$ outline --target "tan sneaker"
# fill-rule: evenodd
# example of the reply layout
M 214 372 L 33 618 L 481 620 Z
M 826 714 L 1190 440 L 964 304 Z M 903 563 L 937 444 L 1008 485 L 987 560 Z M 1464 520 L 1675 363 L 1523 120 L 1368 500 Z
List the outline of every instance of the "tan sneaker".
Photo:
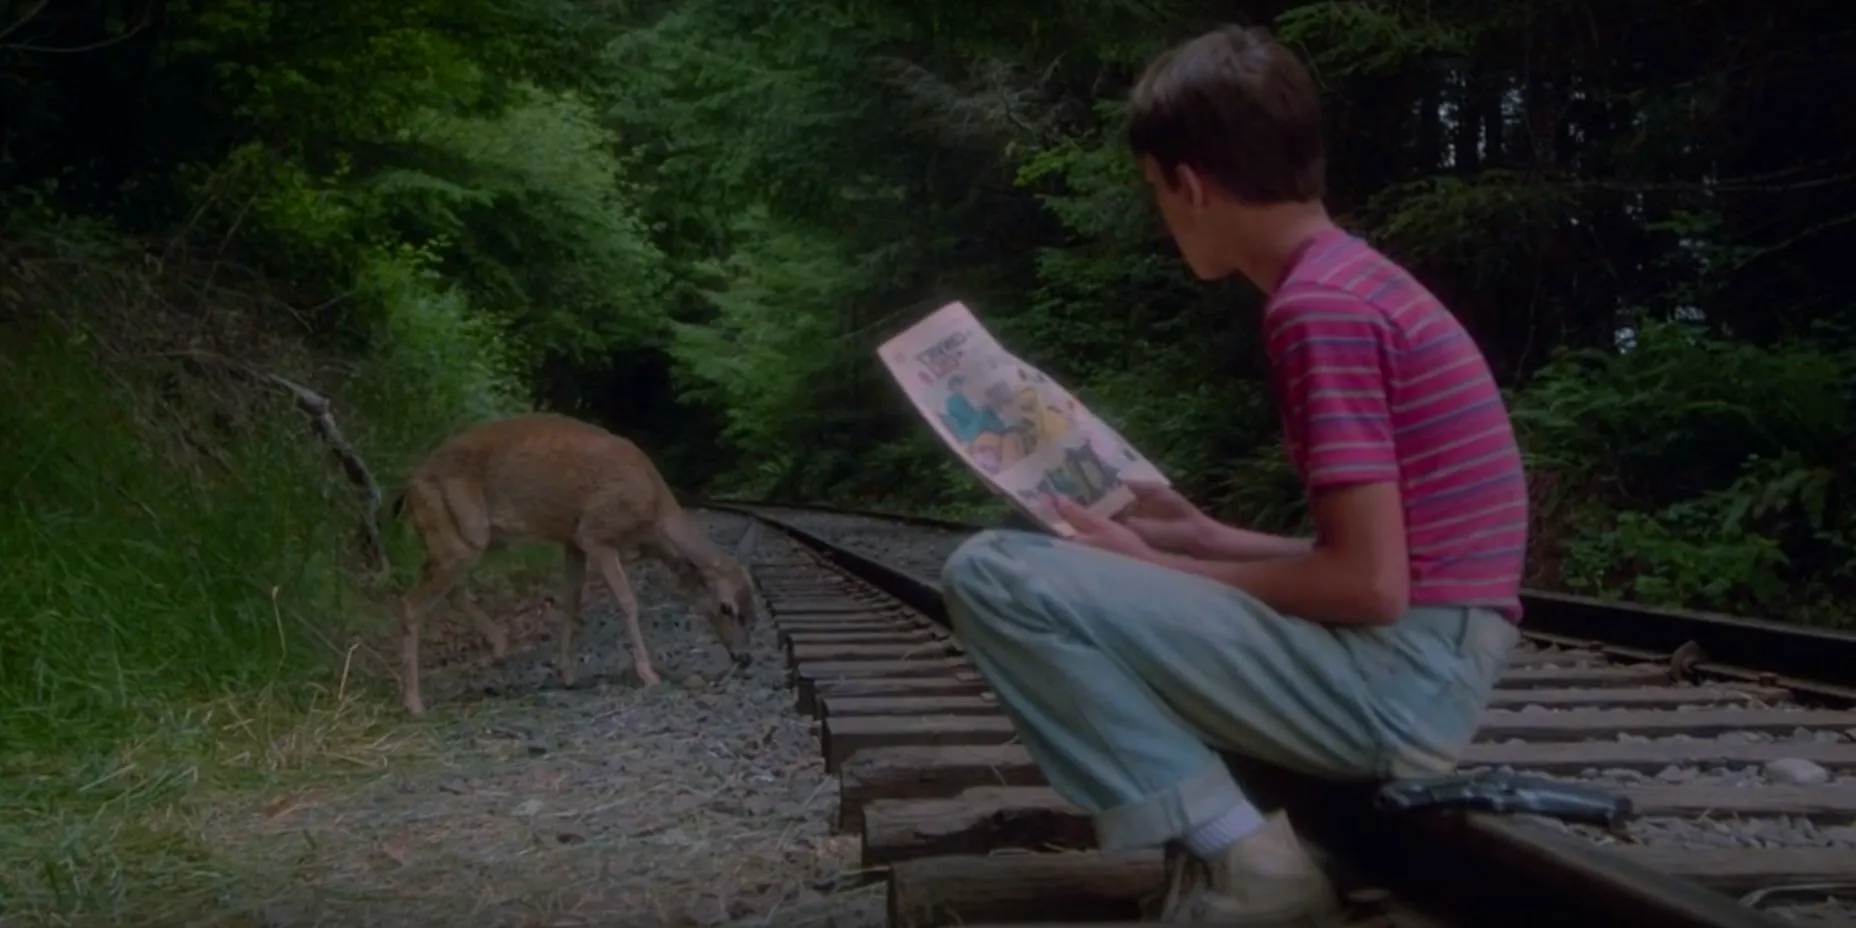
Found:
M 1207 862 L 1181 849 L 1168 847 L 1169 886 L 1159 921 L 1178 924 L 1200 923 L 1257 928 L 1324 928 L 1342 923 L 1341 905 L 1329 880 L 1298 841 L 1286 816 L 1279 812 L 1268 816 L 1264 828 L 1227 849 L 1220 861 Z

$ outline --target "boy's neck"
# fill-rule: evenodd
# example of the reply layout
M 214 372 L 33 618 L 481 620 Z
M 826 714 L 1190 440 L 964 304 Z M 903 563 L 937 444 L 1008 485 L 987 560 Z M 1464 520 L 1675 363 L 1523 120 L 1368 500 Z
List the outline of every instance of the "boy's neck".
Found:
M 1242 207 L 1247 213 L 1238 226 L 1244 232 L 1233 237 L 1230 247 L 1230 266 L 1248 279 L 1267 296 L 1273 293 L 1283 277 L 1289 261 L 1301 247 L 1313 237 L 1336 227 L 1320 201 L 1277 204 L 1264 207 Z

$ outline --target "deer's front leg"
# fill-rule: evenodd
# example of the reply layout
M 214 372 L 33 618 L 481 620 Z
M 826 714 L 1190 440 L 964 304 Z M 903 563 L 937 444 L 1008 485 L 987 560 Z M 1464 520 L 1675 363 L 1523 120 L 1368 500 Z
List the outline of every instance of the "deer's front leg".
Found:
M 401 641 L 401 682 L 403 706 L 410 715 L 423 715 L 425 711 L 420 684 L 420 642 L 423 617 L 439 601 L 447 598 L 469 567 L 468 554 L 448 557 L 441 554 L 428 554 L 417 584 L 401 601 L 402 636 Z
M 646 687 L 660 683 L 661 679 L 654 668 L 641 631 L 638 604 L 616 551 L 607 548 L 587 552 L 614 596 L 623 616 L 637 675 Z

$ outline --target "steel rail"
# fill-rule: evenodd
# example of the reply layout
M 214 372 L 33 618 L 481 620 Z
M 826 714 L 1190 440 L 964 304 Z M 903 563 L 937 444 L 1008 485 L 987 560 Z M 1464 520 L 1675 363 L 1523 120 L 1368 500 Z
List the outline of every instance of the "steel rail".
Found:
M 1784 923 L 1699 884 L 1659 872 L 1585 842 L 1521 819 L 1473 811 L 1447 810 L 1389 813 L 1374 806 L 1374 785 L 1331 784 L 1248 759 L 1227 756 L 1227 763 L 1241 774 L 1247 787 L 1263 804 L 1288 808 L 1312 842 L 1404 898 L 1466 925 L 1571 924 L 1625 928 L 1770 928 Z M 987 527 L 945 520 L 787 503 L 713 499 L 692 504 L 746 515 L 776 530 L 940 624 L 950 624 L 937 584 L 835 544 L 764 510 L 784 509 L 837 514 L 962 531 Z
M 1856 633 L 1706 612 L 1647 606 L 1564 593 L 1523 589 L 1524 633 L 1563 644 L 1582 643 L 1620 658 L 1658 661 L 1684 651 L 1682 673 L 1695 676 L 1783 687 L 1811 700 L 1839 706 L 1856 706 Z M 791 509 L 881 520 L 954 532 L 972 532 L 1001 527 L 1042 532 L 1041 528 L 1020 517 L 994 525 L 907 514 L 804 503 L 719 498 L 698 505 Z

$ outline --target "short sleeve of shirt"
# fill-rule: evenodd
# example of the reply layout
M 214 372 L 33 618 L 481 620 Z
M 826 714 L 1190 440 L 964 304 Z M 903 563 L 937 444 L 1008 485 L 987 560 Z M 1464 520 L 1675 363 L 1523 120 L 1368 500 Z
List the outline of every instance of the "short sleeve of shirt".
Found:
M 1277 293 L 1266 316 L 1265 333 L 1269 360 L 1278 388 L 1284 427 L 1309 492 L 1329 487 L 1398 480 L 1399 472 L 1387 378 L 1396 335 L 1382 311 L 1353 295 L 1321 287 L 1303 286 Z

